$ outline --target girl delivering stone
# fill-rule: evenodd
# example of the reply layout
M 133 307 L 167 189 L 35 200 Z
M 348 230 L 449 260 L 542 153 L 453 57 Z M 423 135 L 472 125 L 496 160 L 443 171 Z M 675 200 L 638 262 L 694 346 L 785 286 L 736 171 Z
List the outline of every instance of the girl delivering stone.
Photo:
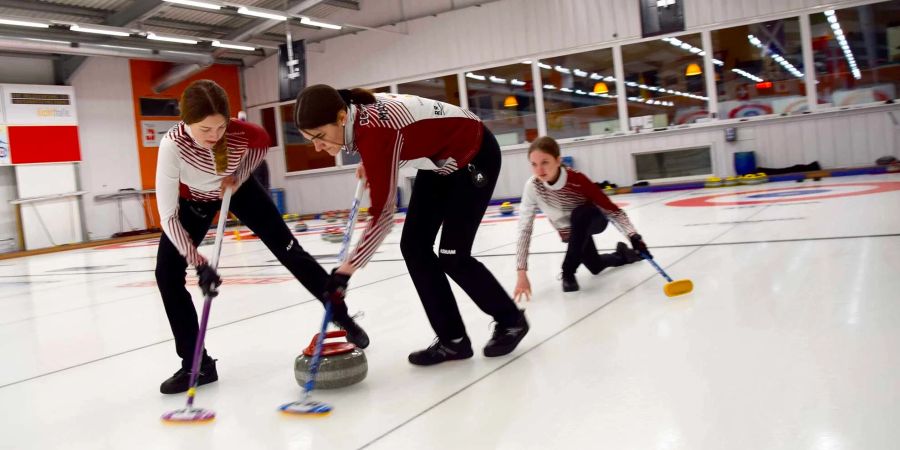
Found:
M 606 268 L 625 265 L 642 259 L 638 252 L 649 254 L 647 247 L 625 213 L 604 194 L 601 189 L 583 174 L 570 168 L 562 166 L 559 147 L 556 141 L 549 137 L 540 137 L 531 144 L 528 154 L 533 174 L 526 182 L 520 207 L 519 232 L 517 251 L 517 281 L 514 295 L 517 299 L 522 295 L 530 297 L 531 289 L 527 274 L 527 261 L 535 213 L 538 207 L 546 216 L 568 246 L 562 266 L 562 284 L 564 292 L 577 291 L 579 287 L 574 275 L 577 268 L 583 263 L 593 274 L 597 274 Z M 603 232 L 610 221 L 624 234 L 629 237 L 634 250 L 629 249 L 624 243 L 619 243 L 614 254 L 598 254 L 591 235 Z

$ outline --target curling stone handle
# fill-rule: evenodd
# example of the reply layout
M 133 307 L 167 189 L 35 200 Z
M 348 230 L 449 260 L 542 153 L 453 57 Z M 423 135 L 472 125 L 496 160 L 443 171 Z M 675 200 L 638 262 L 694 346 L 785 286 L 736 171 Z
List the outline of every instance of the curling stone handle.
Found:
M 326 332 L 325 339 L 346 337 L 347 333 L 345 330 L 334 330 Z M 314 351 L 318 338 L 320 334 L 318 333 L 314 335 L 309 345 L 304 351 L 310 352 Z

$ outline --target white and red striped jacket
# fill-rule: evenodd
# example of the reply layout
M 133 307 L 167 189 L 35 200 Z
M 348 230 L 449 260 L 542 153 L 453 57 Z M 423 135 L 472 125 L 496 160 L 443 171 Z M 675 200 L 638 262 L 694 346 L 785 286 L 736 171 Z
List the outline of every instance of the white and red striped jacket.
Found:
M 198 202 L 217 201 L 221 194 L 220 184 L 224 177 L 234 175 L 240 186 L 264 159 L 271 141 L 265 130 L 254 124 L 232 119 L 227 126 L 225 136 L 228 153 L 227 167 L 224 172 L 217 173 L 213 151 L 202 146 L 193 139 L 189 128 L 183 121 L 171 128 L 160 142 L 156 175 L 156 199 L 163 231 L 189 264 L 196 266 L 206 261 L 193 244 L 188 234 L 179 221 L 179 197 Z
M 546 215 L 552 225 L 558 232 L 563 242 L 567 242 L 571 228 L 571 214 L 575 208 L 589 202 L 598 206 L 603 214 L 625 235 L 630 236 L 637 233 L 627 215 L 604 194 L 601 189 L 582 173 L 568 167 L 562 166 L 559 177 L 554 184 L 549 184 L 533 176 L 526 181 L 519 210 L 517 257 L 517 270 L 527 270 L 527 260 L 535 215 L 537 207 Z
M 469 164 L 480 148 L 484 128 L 479 118 L 474 114 L 457 106 L 416 96 L 378 93 L 374 104 L 350 105 L 345 135 L 345 146 L 348 151 L 359 151 L 369 184 L 371 204 L 369 211 L 372 217 L 349 260 L 352 267 L 359 268 L 366 264 L 392 227 L 396 201 L 399 167 L 408 161 L 410 166 L 447 175 Z

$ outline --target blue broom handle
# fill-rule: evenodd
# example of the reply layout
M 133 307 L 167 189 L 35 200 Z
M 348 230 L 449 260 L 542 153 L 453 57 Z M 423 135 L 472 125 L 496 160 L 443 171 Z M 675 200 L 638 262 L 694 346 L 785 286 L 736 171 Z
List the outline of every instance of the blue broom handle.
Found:
M 669 282 L 673 282 L 672 278 L 668 276 L 666 272 L 656 263 L 650 255 L 644 252 L 640 252 L 641 256 L 646 260 Z

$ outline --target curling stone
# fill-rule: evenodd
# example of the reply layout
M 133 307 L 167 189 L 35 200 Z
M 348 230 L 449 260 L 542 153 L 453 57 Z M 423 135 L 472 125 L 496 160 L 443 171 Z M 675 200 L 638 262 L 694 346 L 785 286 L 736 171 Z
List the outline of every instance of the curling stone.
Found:
M 346 341 L 346 330 L 328 331 L 323 345 L 321 359 L 314 385 L 314 389 L 332 389 L 348 386 L 362 381 L 367 376 L 367 360 L 364 352 L 352 343 Z M 319 335 L 315 334 L 311 342 L 295 360 L 294 369 L 296 380 L 301 387 L 309 380 L 310 365 Z M 345 338 L 339 342 L 328 342 L 328 340 L 337 338 Z
M 299 222 L 295 224 L 294 229 L 295 232 L 304 232 L 308 230 L 308 226 L 306 222 L 300 221 Z
M 332 223 L 337 221 L 337 215 L 335 211 L 328 211 L 323 214 L 323 216 L 324 220 L 328 223 Z
M 288 222 L 295 221 L 299 220 L 299 214 L 292 213 L 288 213 L 283 215 L 284 222 Z
M 510 202 L 506 201 L 505 200 L 500 206 L 499 210 L 501 214 L 501 215 L 508 216 L 512 215 L 514 213 L 515 209 Z
M 759 183 L 765 183 L 769 181 L 767 174 L 763 172 L 760 172 L 756 174 L 757 178 L 759 181 Z
M 720 187 L 723 185 L 723 181 L 721 178 L 717 177 L 710 177 L 706 180 L 705 185 L 706 188 L 711 188 Z
M 329 242 L 336 243 L 343 242 L 343 230 L 339 227 L 335 226 L 331 226 L 324 229 L 322 236 L 323 239 Z
M 361 208 L 360 208 L 357 214 L 358 221 L 363 222 L 367 220 L 369 216 L 369 208 L 367 207 L 363 207 Z
M 739 183 L 736 177 L 728 176 L 730 177 L 726 177 L 723 183 L 723 186 L 735 186 Z
M 603 190 L 604 194 L 608 196 L 614 195 L 617 194 L 617 190 L 611 186 L 606 186 Z

